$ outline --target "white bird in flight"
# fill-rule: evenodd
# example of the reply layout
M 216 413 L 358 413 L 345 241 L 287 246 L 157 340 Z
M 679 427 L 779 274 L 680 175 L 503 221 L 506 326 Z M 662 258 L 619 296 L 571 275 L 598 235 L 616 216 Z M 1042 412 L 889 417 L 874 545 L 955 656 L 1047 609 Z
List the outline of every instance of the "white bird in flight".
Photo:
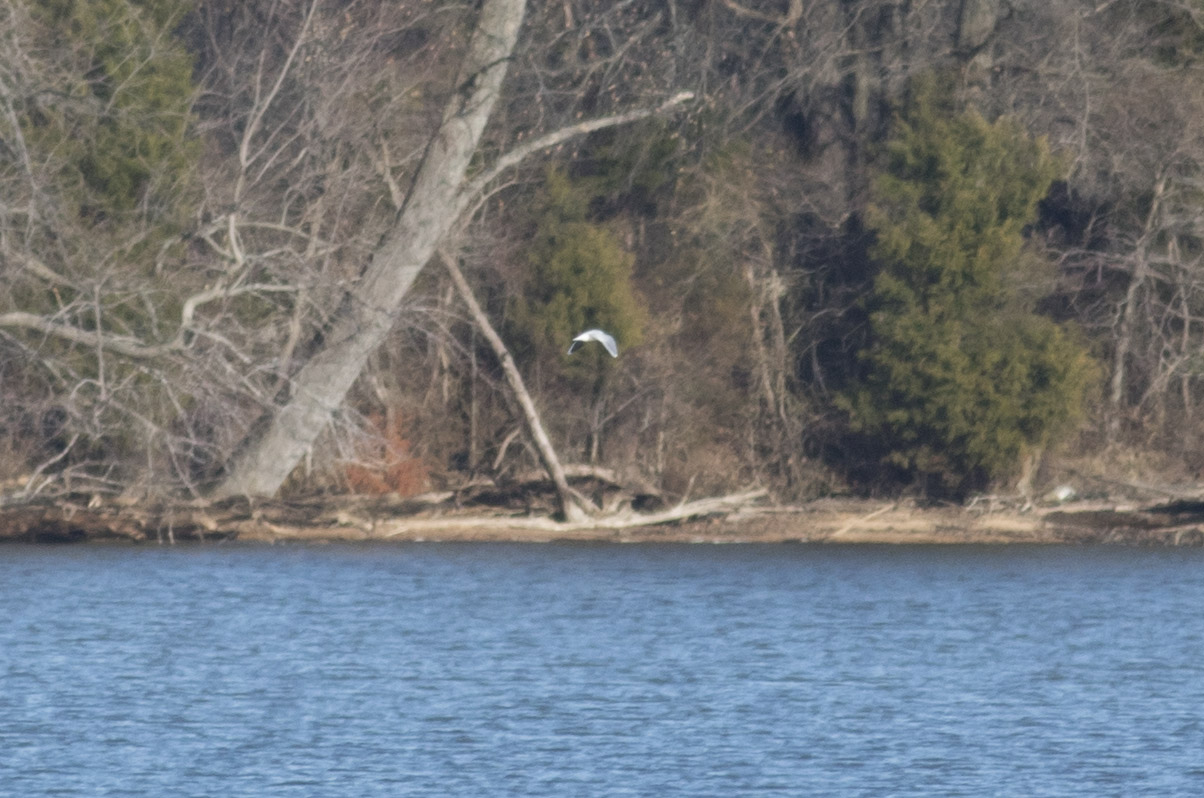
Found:
M 573 338 L 567 354 L 571 354 L 587 341 L 596 341 L 602 344 L 611 356 L 617 358 L 618 353 L 616 341 L 613 336 L 599 329 L 590 329 Z

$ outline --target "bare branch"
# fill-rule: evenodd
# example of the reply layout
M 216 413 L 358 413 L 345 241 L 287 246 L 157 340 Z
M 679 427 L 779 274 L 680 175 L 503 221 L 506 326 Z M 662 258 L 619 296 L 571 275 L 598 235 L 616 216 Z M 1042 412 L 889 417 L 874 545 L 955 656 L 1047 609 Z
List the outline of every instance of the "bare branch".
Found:
M 11 311 L 0 315 L 0 326 L 33 330 L 65 340 L 91 347 L 101 347 L 137 359 L 145 359 L 157 357 L 179 346 L 174 342 L 162 345 L 148 346 L 137 340 L 126 336 L 108 335 L 50 321 L 39 315 L 22 311 Z
M 318 0 L 312 0 L 296 39 L 277 75 L 275 82 L 264 98 L 257 97 L 257 103 L 245 130 L 239 149 L 240 161 L 243 167 L 247 167 L 252 159 L 249 152 L 251 141 L 258 131 L 264 115 L 280 90 L 305 39 L 308 30 L 318 6 Z
M 51 321 L 43 316 L 23 311 L 11 311 L 0 315 L 0 327 L 34 330 L 60 339 L 137 359 L 148 359 L 158 357 L 169 352 L 184 349 L 184 334 L 192 329 L 192 321 L 198 306 L 220 299 L 254 293 L 290 293 L 300 290 L 294 286 L 270 284 L 252 284 L 235 288 L 216 287 L 191 296 L 183 303 L 180 326 L 172 340 L 162 344 L 150 345 L 130 336 L 116 335 L 84 329 Z M 226 339 L 213 332 L 206 335 L 234 347 Z
M 783 27 L 791 26 L 801 18 L 803 11 L 803 5 L 802 0 L 791 0 L 787 12 L 781 16 L 776 16 L 748 8 L 732 0 L 722 0 L 723 5 L 739 16 L 771 23 Z
M 460 193 L 460 200 L 465 206 L 503 172 L 516 166 L 536 152 L 550 148 L 576 137 L 607 128 L 623 125 L 666 112 L 695 97 L 694 92 L 679 92 L 660 105 L 653 108 L 638 109 L 614 115 L 588 120 L 550 132 L 511 150 L 499 157 L 492 167 L 467 183 Z
M 59 274 L 32 255 L 21 253 L 8 253 L 8 257 L 11 257 L 18 261 L 18 265 L 35 276 L 47 282 L 57 286 L 75 286 L 75 283 Z

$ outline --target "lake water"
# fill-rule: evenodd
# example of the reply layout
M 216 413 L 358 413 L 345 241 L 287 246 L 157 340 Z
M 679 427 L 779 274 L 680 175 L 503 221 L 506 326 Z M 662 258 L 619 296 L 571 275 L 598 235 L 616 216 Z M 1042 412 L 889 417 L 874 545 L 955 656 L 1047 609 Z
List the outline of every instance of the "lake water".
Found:
M 199 548 L 0 547 L 0 796 L 467 796 L 1016 795 L 1204 795 L 1204 550 L 1040 547 L 418 545 Z

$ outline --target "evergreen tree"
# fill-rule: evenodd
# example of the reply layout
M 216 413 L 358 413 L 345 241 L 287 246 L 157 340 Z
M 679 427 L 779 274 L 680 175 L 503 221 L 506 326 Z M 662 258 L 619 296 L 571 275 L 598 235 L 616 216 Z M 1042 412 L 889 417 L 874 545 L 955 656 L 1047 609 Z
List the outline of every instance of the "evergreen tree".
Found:
M 571 339 L 586 328 L 600 327 L 613 334 L 622 350 L 639 344 L 644 311 L 631 286 L 633 258 L 606 226 L 589 221 L 589 208 L 594 195 L 589 181 L 571 180 L 562 170 L 551 170 L 537 204 L 533 239 L 527 253 L 529 266 L 524 293 L 511 304 L 511 330 L 522 356 L 560 363 L 569 379 L 578 383 L 593 382 L 595 375 L 611 367 L 611 358 L 599 347 L 585 347 L 568 360 L 562 357 Z
M 645 311 L 632 286 L 633 256 L 623 248 L 616 234 L 605 223 L 594 221 L 590 211 L 600 196 L 600 181 L 596 178 L 571 178 L 559 169 L 550 169 L 544 187 L 533 203 L 533 232 L 527 251 L 528 265 L 523 293 L 511 302 L 509 326 L 516 356 L 538 374 L 536 382 L 542 389 L 561 387 L 559 398 L 566 406 L 569 425 L 561 433 L 570 444 L 581 443 L 585 459 L 595 463 L 600 455 L 607 420 L 608 386 L 618 363 L 599 345 L 584 346 L 570 357 L 564 355 L 571 338 L 588 328 L 601 328 L 615 336 L 621 354 L 640 341 Z M 544 395 L 554 401 L 555 391 Z
M 24 35 L 34 66 L 23 76 L 14 115 L 31 164 L 21 183 L 9 179 L 5 184 L 27 194 L 33 212 L 19 241 L 72 285 L 29 281 L 30 291 L 19 298 L 22 310 L 72 316 L 76 309 L 96 325 L 96 309 L 126 332 L 156 343 L 158 320 L 175 315 L 182 295 L 194 287 L 176 269 L 162 268 L 181 249 L 178 237 L 201 199 L 196 180 L 200 148 L 190 111 L 194 90 L 191 56 L 172 33 L 192 5 L 186 0 L 37 0 L 29 4 Z M 0 163 L 0 180 L 22 174 Z
M 853 429 L 884 461 L 923 481 L 928 491 L 962 493 L 1012 472 L 1025 454 L 1046 446 L 1078 416 L 1092 371 L 1090 359 L 1068 331 L 1034 312 L 1035 290 L 1051 267 L 1025 245 L 1024 230 L 1059 169 L 1045 145 L 1005 118 L 990 124 L 975 112 L 957 112 L 935 82 L 921 82 L 884 153 L 867 218 L 878 239 L 871 253 L 880 267 L 867 302 L 872 333 L 869 346 L 862 354 L 863 379 L 845 398 Z
M 127 217 L 135 213 L 156 223 L 180 215 L 180 183 L 191 178 L 200 149 L 189 133 L 192 92 L 192 56 L 170 34 L 191 5 L 184 0 L 35 0 L 32 10 L 65 62 L 68 85 L 57 103 L 32 102 L 23 121 L 28 138 L 42 148 L 55 151 L 61 159 L 60 180 L 76 186 L 66 194 L 95 222 Z

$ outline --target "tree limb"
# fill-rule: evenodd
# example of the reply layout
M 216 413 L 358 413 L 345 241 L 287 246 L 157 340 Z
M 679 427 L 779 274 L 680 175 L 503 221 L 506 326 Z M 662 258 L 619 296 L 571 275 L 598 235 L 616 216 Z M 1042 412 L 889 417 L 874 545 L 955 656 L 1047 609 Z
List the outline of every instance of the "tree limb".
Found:
M 461 193 L 461 202 L 467 204 L 505 171 L 514 167 L 534 153 L 557 145 L 573 138 L 602 129 L 626 124 L 663 113 L 695 97 L 694 92 L 680 92 L 654 108 L 645 108 L 585 121 L 556 130 L 532 140 L 501 155 L 490 168 L 466 184 Z
M 75 283 L 59 274 L 39 260 L 31 255 L 10 253 L 9 257 L 16 259 L 19 266 L 39 278 L 53 285 L 66 287 L 70 286 L 75 287 Z
M 791 26 L 801 18 L 803 10 L 802 0 L 791 0 L 786 14 L 779 16 L 769 14 L 748 8 L 732 0 L 722 0 L 723 5 L 737 15 L 746 18 L 754 19 L 774 24 L 783 27 Z
M 149 346 L 131 337 L 115 335 L 106 335 L 102 332 L 81 329 L 68 325 L 56 323 L 36 314 L 20 311 L 14 311 L 0 314 L 0 327 L 9 327 L 33 330 L 58 338 L 91 347 L 99 347 L 137 359 L 147 359 L 157 357 L 173 349 L 179 348 L 176 341 L 165 344 Z
M 32 330 L 64 340 L 137 359 L 152 359 L 168 352 L 183 350 L 185 333 L 192 329 L 192 320 L 198 306 L 220 299 L 249 293 L 284 292 L 298 291 L 297 287 L 268 284 L 252 284 L 231 289 L 216 287 L 191 296 L 183 302 L 180 325 L 174 337 L 170 341 L 160 344 L 147 344 L 130 336 L 107 334 L 103 331 L 81 329 L 71 325 L 54 322 L 43 316 L 23 311 L 11 311 L 0 315 L 0 327 Z

